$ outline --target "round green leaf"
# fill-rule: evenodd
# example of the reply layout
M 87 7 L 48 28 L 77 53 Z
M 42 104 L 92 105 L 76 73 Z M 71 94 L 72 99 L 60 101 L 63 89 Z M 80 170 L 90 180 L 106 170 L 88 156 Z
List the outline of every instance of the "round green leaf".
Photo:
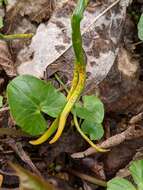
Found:
M 138 26 L 138 36 L 140 40 L 143 40 L 143 14 L 142 14 L 139 21 Z
M 107 190 L 136 190 L 136 189 L 128 180 L 121 178 L 117 178 L 119 177 L 115 178 L 111 180 L 107 183 Z
M 132 176 L 134 180 L 138 187 L 138 190 L 143 190 L 143 160 L 137 160 L 139 161 L 134 161 L 131 165 L 129 169 L 130 169 Z
M 15 79 L 10 82 L 7 88 L 7 95 L 11 113 L 17 124 L 18 125 L 26 132 L 32 135 L 38 135 L 42 133 L 46 130 L 47 126 L 46 120 L 44 118 L 42 114 L 42 112 L 47 114 L 52 117 L 56 117 L 59 115 L 63 108 L 66 102 L 66 100 L 65 96 L 56 90 L 51 84 L 29 75 L 25 75 L 17 77 Z
M 86 120 L 84 120 L 81 126 L 82 130 L 85 134 L 88 134 L 91 140 L 98 140 L 102 138 L 104 134 L 104 130 L 102 124 L 99 124 L 94 122 L 94 123 L 90 121 Z
M 77 116 L 81 118 L 95 123 L 95 122 L 98 123 L 102 123 L 104 118 L 104 106 L 100 99 L 97 97 L 93 95 L 91 96 L 84 96 L 83 99 L 83 106 L 82 106 L 78 104 L 75 107 L 75 109 Z

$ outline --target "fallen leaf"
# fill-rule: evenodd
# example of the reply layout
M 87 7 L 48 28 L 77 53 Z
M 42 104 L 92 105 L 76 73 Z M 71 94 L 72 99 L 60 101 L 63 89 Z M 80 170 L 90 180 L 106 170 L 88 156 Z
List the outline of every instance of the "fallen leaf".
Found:
M 17 16 L 18 14 L 23 17 L 26 16 L 28 16 L 30 20 L 39 23 L 43 21 L 43 20 L 45 21 L 49 19 L 52 12 L 54 8 L 55 1 L 51 0 L 40 0 L 42 1 L 34 0 L 35 1 L 31 0 L 26 1 L 24 0 L 19 1 L 15 0 L 8 0 L 7 8 L 7 12 L 14 16 L 13 18 Z
M 3 175 L 0 175 L 0 188 L 2 186 L 3 180 Z
M 84 47 L 87 59 L 87 71 L 89 79 L 98 83 L 104 79 L 108 73 L 113 64 L 118 53 L 118 47 L 123 25 L 126 14 L 126 10 L 128 5 L 129 5 L 129 1 L 122 0 L 117 2 L 117 0 L 115 7 L 112 0 L 102 1 L 102 6 L 96 6 L 96 3 L 92 2 L 89 7 L 85 12 L 84 18 L 81 26 L 81 30 L 83 35 Z M 30 74 L 34 75 L 38 77 L 43 77 L 45 71 L 49 72 L 48 66 L 54 63 L 53 65 L 54 67 L 56 63 L 56 68 L 53 72 L 61 71 L 65 72 L 69 81 L 71 76 L 71 70 L 74 56 L 72 51 L 71 44 L 71 30 L 70 21 L 71 15 L 75 6 L 75 2 L 71 0 L 56 9 L 48 24 L 40 24 L 30 46 L 28 50 L 32 52 L 33 57 L 34 58 L 22 63 L 18 68 L 18 74 Z M 111 9 L 105 13 L 97 19 L 100 13 L 107 9 Z M 51 71 L 53 69 L 51 65 Z M 109 6 L 113 6 L 112 8 Z
M 1 40 L 0 43 L 0 70 L 3 69 L 6 73 L 8 76 L 13 77 L 11 76 L 16 76 L 16 70 L 14 66 L 14 64 L 12 60 L 11 54 L 10 53 L 6 42 Z
M 15 170 L 17 174 L 20 179 L 20 190 L 56 190 L 50 183 L 45 181 L 42 177 L 37 176 L 34 174 L 19 166 L 15 164 L 11 164 L 13 163 L 9 164 L 11 165 L 14 170 Z
M 20 15 L 23 16 L 29 16 L 29 19 L 32 21 L 34 21 L 38 23 L 42 22 L 43 20 L 46 21 L 49 19 L 54 8 L 55 1 L 51 0 L 40 0 L 42 1 L 36 0 L 27 0 L 29 1 L 22 0 L 24 1 L 19 1 L 22 5 L 21 4 L 22 8 L 20 11 Z

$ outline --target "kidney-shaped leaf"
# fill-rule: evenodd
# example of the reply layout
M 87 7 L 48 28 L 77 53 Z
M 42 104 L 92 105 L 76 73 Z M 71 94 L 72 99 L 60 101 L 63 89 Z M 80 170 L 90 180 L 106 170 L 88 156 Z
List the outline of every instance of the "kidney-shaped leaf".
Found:
M 76 111 L 77 116 L 83 119 L 94 122 L 98 123 L 102 123 L 104 116 L 104 106 L 100 99 L 97 97 L 93 95 L 89 96 L 84 96 L 83 99 L 83 106 L 82 106 L 78 104 L 75 106 L 75 110 L 73 111 Z
M 47 127 L 47 123 L 42 114 L 42 112 L 47 114 L 52 117 L 57 117 L 60 113 L 64 106 L 66 102 L 66 99 L 64 95 L 56 90 L 51 84 L 29 75 L 25 75 L 17 77 L 15 79 L 10 82 L 7 88 L 8 103 L 9 103 L 11 113 L 17 124 L 18 125 L 22 128 L 22 130 L 32 135 L 38 135 L 44 132 Z
M 107 183 L 107 190 L 136 190 L 136 189 L 128 180 L 121 178 L 117 178 L 119 177 L 115 178 L 111 180 Z
M 139 161 L 134 161 L 131 165 L 129 169 L 130 169 L 132 176 L 134 180 L 138 187 L 138 190 L 143 190 L 143 160 L 137 160 Z
M 100 124 L 86 120 L 84 120 L 81 126 L 82 130 L 84 133 L 89 135 L 91 140 L 97 140 L 101 139 L 104 134 L 104 130 L 102 124 Z

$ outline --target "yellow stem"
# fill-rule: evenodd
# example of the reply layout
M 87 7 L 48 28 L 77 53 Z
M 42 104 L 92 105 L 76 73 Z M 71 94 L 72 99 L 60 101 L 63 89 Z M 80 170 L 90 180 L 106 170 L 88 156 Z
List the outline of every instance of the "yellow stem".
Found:
M 78 68 L 76 64 L 75 64 L 74 68 L 75 66 L 74 70 L 74 74 L 71 87 L 67 97 L 67 100 L 69 100 L 74 91 L 75 90 L 78 83 L 79 77 Z
M 30 144 L 35 145 L 39 145 L 43 143 L 47 140 L 48 140 L 49 137 L 55 132 L 58 127 L 59 118 L 60 117 L 56 118 L 46 132 L 40 137 L 38 139 L 29 141 Z
M 75 127 L 76 127 L 78 131 L 85 140 L 89 143 L 91 147 L 95 148 L 98 152 L 106 152 L 110 150 L 106 149 L 108 150 L 104 149 L 103 149 L 99 147 L 95 144 L 84 134 L 79 125 L 77 118 L 77 117 L 74 113 L 74 119 Z
M 40 137 L 38 139 L 29 141 L 30 144 L 35 145 L 39 145 L 43 143 L 48 140 L 51 136 L 56 130 L 58 127 L 59 118 L 60 117 L 56 118 L 46 132 Z M 74 75 L 71 88 L 68 94 L 67 99 L 68 100 L 69 100 L 77 85 L 78 81 L 78 70 L 76 65 L 75 64 Z
M 79 77 L 78 83 L 76 87 L 68 101 L 65 107 L 60 116 L 59 122 L 59 126 L 57 131 L 55 135 L 51 141 L 49 143 L 51 144 L 57 141 L 61 135 L 65 126 L 66 121 L 69 114 L 76 101 L 77 101 L 83 89 L 85 82 L 86 77 L 85 66 L 79 64 L 78 66 L 77 64 L 77 68 L 79 75 L 78 79 Z

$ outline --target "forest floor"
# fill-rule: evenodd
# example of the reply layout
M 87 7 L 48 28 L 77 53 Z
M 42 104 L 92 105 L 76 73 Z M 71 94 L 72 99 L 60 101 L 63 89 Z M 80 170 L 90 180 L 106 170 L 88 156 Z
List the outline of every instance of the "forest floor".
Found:
M 69 19 L 75 5 L 75 0 L 63 0 L 59 1 L 47 0 L 30 0 L 26 1 L 22 0 L 8 0 L 8 4 L 0 7 L 0 16 L 3 16 L 4 25 L 0 32 L 4 35 L 22 33 L 34 33 L 36 37 L 21 39 L 10 39 L 0 40 L 0 96 L 4 98 L 0 110 L 0 174 L 3 178 L 1 190 L 16 190 L 19 186 L 19 182 L 8 162 L 16 163 L 38 175 L 42 176 L 62 190 L 98 190 L 107 189 L 96 184 L 95 178 L 102 180 L 107 181 L 116 176 L 125 177 L 129 178 L 128 167 L 132 160 L 143 159 L 143 50 L 143 43 L 139 40 L 137 26 L 140 16 L 143 10 L 143 1 L 139 0 L 134 0 L 130 2 L 123 0 L 118 1 L 114 6 L 108 7 L 115 1 L 109 0 L 91 0 L 87 12 L 87 20 L 82 28 L 85 51 L 88 60 L 87 67 L 87 83 L 84 94 L 93 95 L 99 94 L 105 106 L 104 131 L 104 137 L 96 143 L 105 148 L 111 149 L 106 153 L 97 153 L 94 148 L 89 148 L 89 146 L 79 134 L 71 123 L 71 115 L 68 119 L 67 125 L 59 141 L 51 145 L 47 142 L 37 146 L 30 145 L 28 141 L 34 138 L 25 135 L 15 123 L 10 114 L 9 106 L 7 101 L 6 92 L 7 86 L 12 79 L 18 75 L 27 74 L 31 74 L 46 80 L 52 81 L 56 88 L 63 90 L 61 85 L 55 76 L 56 73 L 69 89 L 72 77 L 73 69 L 72 65 L 73 59 L 73 54 L 69 47 L 71 42 L 69 35 L 70 31 Z M 96 23 L 92 22 L 93 18 L 97 17 L 102 12 Z M 88 26 L 88 21 L 92 23 L 90 31 L 87 30 Z M 50 118 L 46 118 L 48 123 Z M 61 38 L 65 41 L 61 42 Z

